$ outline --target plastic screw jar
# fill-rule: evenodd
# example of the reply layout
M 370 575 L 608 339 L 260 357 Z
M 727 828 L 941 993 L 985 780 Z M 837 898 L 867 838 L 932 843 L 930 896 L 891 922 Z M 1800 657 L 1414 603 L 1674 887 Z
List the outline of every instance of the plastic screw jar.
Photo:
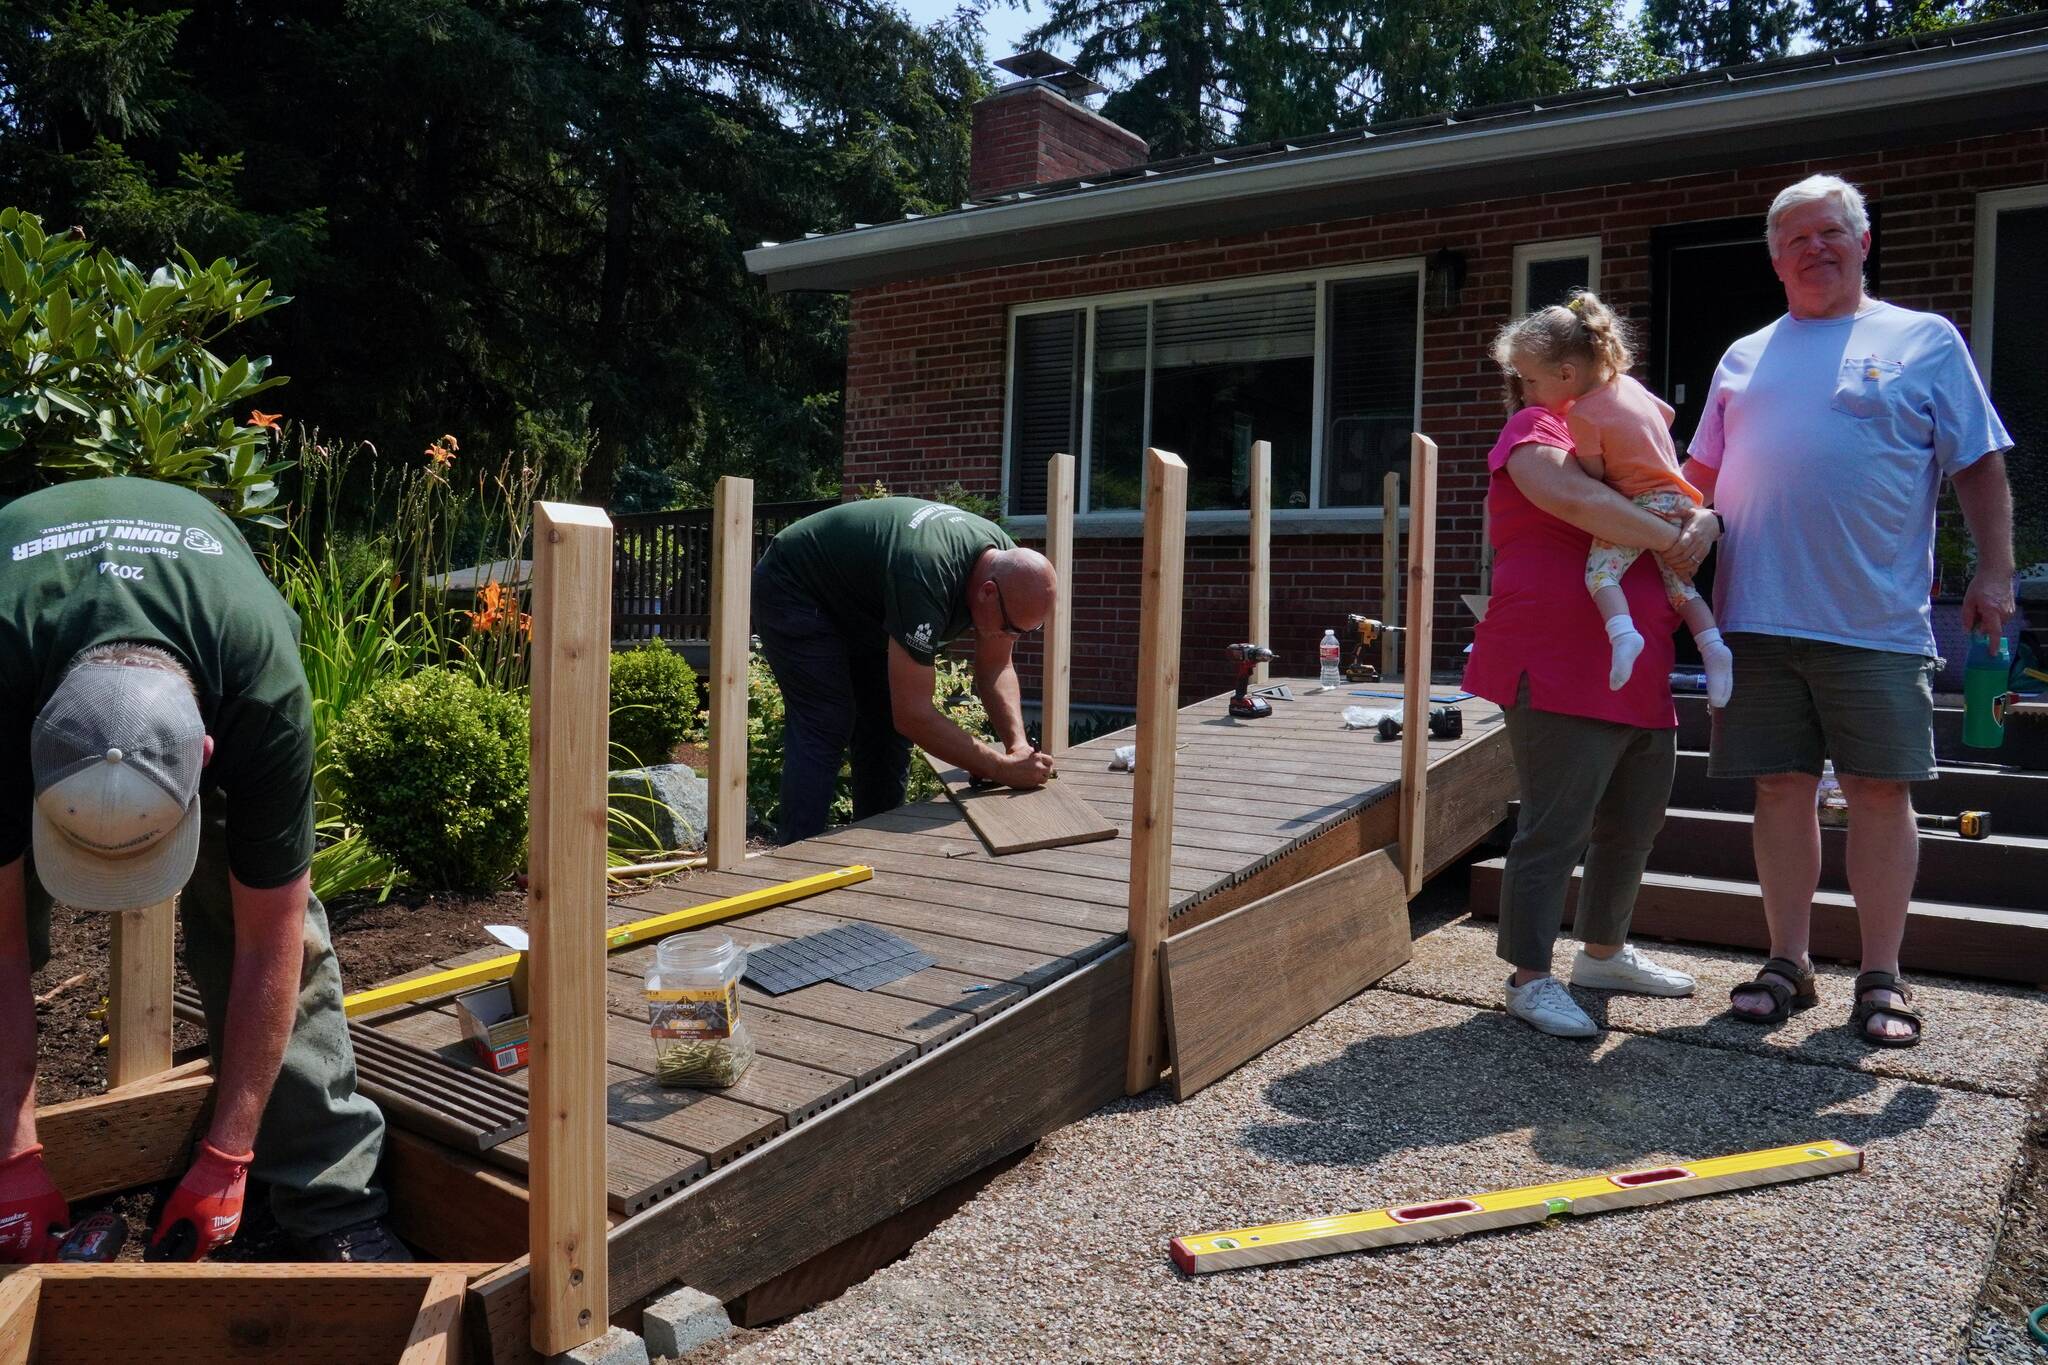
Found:
M 744 969 L 746 952 L 723 933 L 701 932 L 673 936 L 660 942 L 644 982 L 649 1025 L 654 1046 L 657 1080 L 670 1087 L 724 1088 L 737 1082 L 754 1059 L 754 1050 L 739 1013 L 738 984 Z

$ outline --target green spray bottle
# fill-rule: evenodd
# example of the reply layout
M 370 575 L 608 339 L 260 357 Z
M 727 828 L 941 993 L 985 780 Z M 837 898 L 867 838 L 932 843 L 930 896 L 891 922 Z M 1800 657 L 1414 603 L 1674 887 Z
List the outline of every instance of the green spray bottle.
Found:
M 2011 657 L 2008 642 L 2000 637 L 1994 650 L 1988 637 L 1981 633 L 1972 633 L 1964 673 L 1965 706 L 1962 738 L 1964 745 L 1982 749 L 2001 748 L 2004 736 L 2003 717 L 2011 679 Z

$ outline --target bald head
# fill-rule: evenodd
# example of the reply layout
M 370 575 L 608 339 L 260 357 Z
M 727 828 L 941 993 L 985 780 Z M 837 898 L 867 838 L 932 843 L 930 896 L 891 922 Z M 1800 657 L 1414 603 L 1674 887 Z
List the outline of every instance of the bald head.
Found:
M 1036 550 L 1020 547 L 1004 550 L 992 549 L 983 553 L 970 589 L 977 629 L 1009 627 L 1013 632 L 1027 632 L 1041 627 L 1052 610 L 1057 590 L 1057 572 L 1051 562 Z

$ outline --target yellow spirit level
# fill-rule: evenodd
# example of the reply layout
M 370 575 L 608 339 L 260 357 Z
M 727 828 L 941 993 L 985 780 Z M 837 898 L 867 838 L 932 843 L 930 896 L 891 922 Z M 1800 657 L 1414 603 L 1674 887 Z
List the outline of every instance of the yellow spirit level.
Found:
M 1829 1139 L 1804 1144 L 1455 1198 L 1300 1221 L 1276 1223 L 1172 1238 L 1168 1249 L 1176 1264 L 1189 1275 L 1462 1235 L 1547 1220 L 1563 1214 L 1584 1215 L 1862 1169 L 1862 1151 Z

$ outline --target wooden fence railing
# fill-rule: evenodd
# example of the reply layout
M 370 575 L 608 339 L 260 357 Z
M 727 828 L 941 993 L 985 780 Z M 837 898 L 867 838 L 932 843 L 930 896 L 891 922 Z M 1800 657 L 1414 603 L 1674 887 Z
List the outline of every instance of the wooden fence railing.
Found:
M 612 640 L 619 641 L 653 638 L 701 641 L 709 639 L 712 591 L 712 510 L 704 509 L 625 514 L 614 517 L 614 570 L 612 580 Z M 755 505 L 753 512 L 753 549 L 756 560 L 776 533 L 798 519 L 836 504 L 826 500 Z

